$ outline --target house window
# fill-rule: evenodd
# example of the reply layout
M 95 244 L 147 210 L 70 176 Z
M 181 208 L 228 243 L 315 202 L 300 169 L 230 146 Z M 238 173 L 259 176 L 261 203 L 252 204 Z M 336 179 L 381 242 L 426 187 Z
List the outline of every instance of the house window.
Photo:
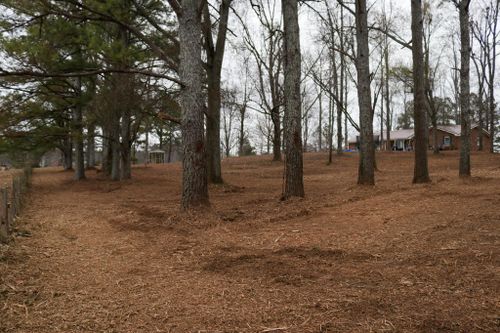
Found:
M 444 136 L 443 141 L 443 145 L 446 146 L 450 146 L 451 142 L 451 137 L 449 136 Z

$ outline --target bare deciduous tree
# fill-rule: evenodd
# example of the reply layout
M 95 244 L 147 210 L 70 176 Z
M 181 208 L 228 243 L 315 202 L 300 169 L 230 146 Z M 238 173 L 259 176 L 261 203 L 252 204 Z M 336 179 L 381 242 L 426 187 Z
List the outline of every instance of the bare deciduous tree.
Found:
M 221 102 L 221 74 L 225 48 L 228 25 L 229 12 L 232 0 L 221 0 L 218 12 L 218 25 L 217 36 L 215 42 L 212 33 L 212 22 L 209 9 L 209 3 L 205 4 L 203 14 L 204 22 L 203 26 L 204 34 L 204 43 L 207 59 L 206 67 L 208 88 L 208 106 L 206 127 L 208 175 L 209 181 L 215 183 L 222 183 L 220 142 Z
M 283 41 L 282 26 L 280 17 L 276 11 L 276 4 L 277 0 L 253 0 L 251 3 L 251 8 L 258 20 L 263 31 L 257 37 L 255 31 L 251 31 L 244 20 L 240 16 L 236 15 L 241 23 L 244 31 L 244 42 L 254 59 L 257 71 L 255 81 L 255 89 L 258 95 L 258 100 L 254 101 L 257 105 L 257 111 L 265 115 L 270 117 L 273 127 L 272 135 L 273 157 L 273 161 L 281 161 L 282 134 L 281 113 L 283 101 L 283 88 L 282 84 L 283 58 L 282 52 L 283 48 Z M 262 39 L 259 46 L 258 38 Z
M 495 128 L 497 120 L 495 97 L 494 90 L 495 86 L 497 47 L 500 36 L 500 30 L 498 25 L 500 6 L 500 1 L 496 0 L 489 0 L 481 10 L 482 25 L 477 19 L 473 24 L 473 31 L 475 39 L 478 41 L 478 46 L 485 57 L 481 57 L 484 62 L 481 66 L 484 78 L 487 88 L 488 111 L 485 118 L 490 136 L 490 152 L 494 152 L 494 143 L 496 132 Z

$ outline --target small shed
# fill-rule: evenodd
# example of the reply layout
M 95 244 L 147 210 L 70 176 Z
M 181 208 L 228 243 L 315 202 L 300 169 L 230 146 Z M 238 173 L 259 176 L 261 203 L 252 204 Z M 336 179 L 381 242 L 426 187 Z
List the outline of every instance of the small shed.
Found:
M 158 150 L 153 150 L 149 152 L 149 159 L 148 157 L 149 163 L 156 164 L 164 164 L 166 159 L 165 160 L 165 156 L 166 152 L 162 150 L 156 149 Z

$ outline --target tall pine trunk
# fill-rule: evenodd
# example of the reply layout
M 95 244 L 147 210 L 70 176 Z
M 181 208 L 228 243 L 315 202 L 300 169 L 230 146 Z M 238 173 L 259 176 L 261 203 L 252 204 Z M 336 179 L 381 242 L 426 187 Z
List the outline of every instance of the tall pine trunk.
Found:
M 360 0 L 356 2 L 356 20 L 357 52 L 356 65 L 358 81 L 358 98 L 360 117 L 360 155 L 358 177 L 358 184 L 363 185 L 375 185 L 375 180 L 374 170 L 375 162 L 375 148 L 373 140 L 373 112 L 371 100 L 370 74 L 369 59 L 368 32 L 366 0 Z
M 95 167 L 96 163 L 95 156 L 95 125 L 94 123 L 90 123 L 87 130 L 87 140 L 86 161 L 86 165 L 88 169 L 96 168 Z
M 470 47 L 469 16 L 469 8 L 470 0 L 461 0 L 458 6 L 459 11 L 461 49 L 460 88 L 461 123 L 461 143 L 459 169 L 459 177 L 468 177 L 471 175 L 470 152 L 471 113 L 470 100 Z
M 80 180 L 85 179 L 84 145 L 83 130 L 83 125 L 82 86 L 81 78 L 79 77 L 77 80 L 77 100 L 76 105 L 73 110 L 73 139 L 75 147 L 75 169 L 74 180 Z
M 120 126 L 119 119 L 113 119 L 111 134 L 110 142 L 111 152 L 111 180 L 117 181 L 120 180 L 121 173 L 120 172 L 121 157 L 120 154 Z
M 64 139 L 63 140 L 63 145 L 62 152 L 63 156 L 62 157 L 62 161 L 63 167 L 65 171 L 68 171 L 73 169 L 73 145 L 71 135 L 69 135 Z
M 121 158 L 121 162 L 120 179 L 131 179 L 131 169 L 132 149 L 131 126 L 131 117 L 129 109 L 128 111 L 129 106 L 125 106 L 121 124 L 121 135 L 122 139 L 120 149 L 121 147 L 121 152 L 120 156 Z
M 133 143 L 132 130 L 132 109 L 134 108 L 133 99 L 135 98 L 134 93 L 134 78 L 133 74 L 128 74 L 124 73 L 117 76 L 119 82 L 117 82 L 118 91 L 118 95 L 121 96 L 118 103 L 120 110 L 121 121 L 117 119 L 119 123 L 121 140 L 119 145 L 120 149 L 119 158 L 120 156 L 120 180 L 131 179 L 132 147 Z M 124 50 L 128 50 L 130 47 L 130 39 L 129 32 L 123 27 L 119 27 L 119 32 L 118 37 Z M 133 62 L 126 53 L 119 58 L 119 66 L 126 70 L 133 67 Z
M 427 155 L 428 141 L 427 107 L 426 102 L 424 76 L 423 34 L 422 0 L 411 0 L 412 26 L 412 37 L 413 43 L 412 47 L 413 63 L 414 99 L 415 151 L 414 172 L 413 183 L 423 183 L 430 182 L 428 167 L 428 159 Z
M 103 137 L 102 142 L 102 152 L 101 165 L 101 169 L 106 176 L 110 176 L 111 174 L 111 159 L 112 153 L 111 146 L 110 131 L 106 128 L 108 127 L 104 127 L 102 128 L 103 134 L 102 132 Z
M 285 186 L 283 196 L 285 199 L 293 196 L 300 197 L 304 197 L 303 172 L 302 134 L 301 125 L 301 95 L 300 91 L 301 69 L 300 36 L 298 20 L 298 0 L 282 0 L 282 6 L 284 22 L 284 90 L 285 112 Z
M 180 55 L 179 73 L 184 86 L 181 91 L 181 98 L 182 118 L 181 125 L 183 148 L 183 173 L 181 206 L 184 211 L 196 207 L 209 205 L 206 151 L 204 136 L 204 123 L 202 82 L 201 44 L 200 39 L 201 29 L 200 8 L 201 0 L 183 0 L 182 5 L 182 10 L 178 13 L 179 23 Z

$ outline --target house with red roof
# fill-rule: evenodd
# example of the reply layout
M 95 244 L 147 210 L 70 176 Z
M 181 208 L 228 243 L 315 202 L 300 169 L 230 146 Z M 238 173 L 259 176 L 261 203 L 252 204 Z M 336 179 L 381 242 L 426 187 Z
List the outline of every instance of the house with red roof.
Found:
M 461 125 L 438 125 L 435 130 L 433 126 L 429 128 L 429 149 L 433 149 L 434 144 L 438 146 L 440 150 L 459 150 L 461 145 L 460 137 L 461 129 Z M 399 130 L 390 131 L 390 149 L 397 151 L 411 151 L 414 147 L 414 129 L 403 129 Z M 478 125 L 473 125 L 471 128 L 471 134 L 470 138 L 472 151 L 479 151 L 479 146 L 480 134 L 482 131 L 483 141 L 483 151 L 489 151 L 491 143 L 489 133 L 483 129 L 481 131 Z M 381 138 L 380 133 L 374 133 L 374 140 L 376 143 L 377 147 L 384 146 L 386 145 L 386 133 L 384 132 Z M 358 150 L 359 135 L 358 137 L 349 140 L 349 149 L 354 150 Z M 436 142 L 434 143 L 434 131 L 436 131 Z

